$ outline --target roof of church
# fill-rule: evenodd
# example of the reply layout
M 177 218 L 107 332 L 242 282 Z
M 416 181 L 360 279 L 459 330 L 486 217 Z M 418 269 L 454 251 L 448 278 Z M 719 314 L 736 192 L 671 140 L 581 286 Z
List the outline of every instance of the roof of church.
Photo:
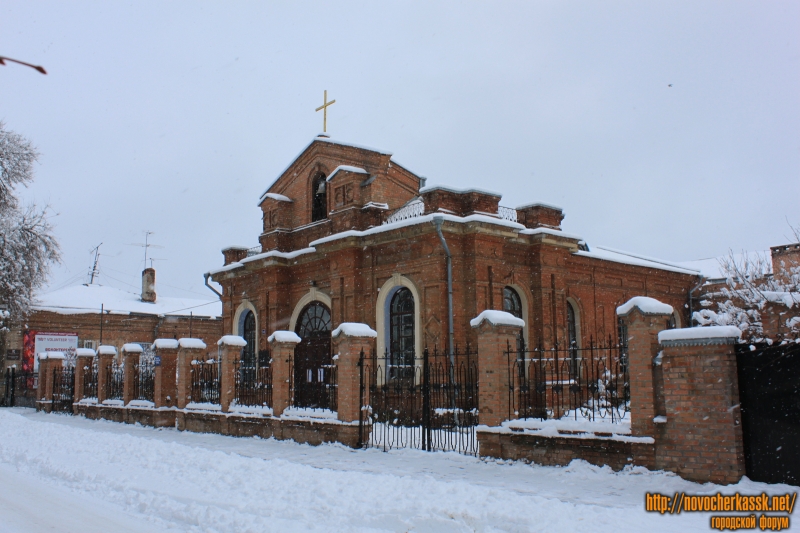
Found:
M 37 296 L 33 309 L 61 314 L 99 314 L 102 306 L 105 311 L 114 314 L 137 314 L 182 316 L 213 317 L 221 317 L 222 307 L 220 300 L 207 300 L 158 296 L 155 303 L 143 302 L 138 294 L 108 286 L 84 284 L 73 286 L 43 294 Z

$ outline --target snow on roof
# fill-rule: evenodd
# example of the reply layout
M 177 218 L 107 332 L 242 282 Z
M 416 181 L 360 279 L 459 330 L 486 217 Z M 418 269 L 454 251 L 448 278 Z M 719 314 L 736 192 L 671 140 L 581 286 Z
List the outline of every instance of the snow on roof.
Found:
M 520 318 L 516 317 L 510 313 L 504 311 L 492 310 L 484 310 L 475 318 L 470 321 L 471 327 L 476 328 L 480 326 L 485 321 L 487 321 L 493 325 L 504 325 L 520 327 L 524 327 L 525 325 L 524 321 Z
M 419 192 L 420 194 L 436 190 L 442 190 L 459 194 L 472 193 L 476 193 L 485 194 L 498 197 L 502 197 L 502 194 L 495 192 L 477 188 L 459 189 L 452 187 L 440 185 L 435 185 L 433 186 L 427 186 L 420 189 Z
M 550 228 L 542 227 L 537 228 L 520 230 L 519 234 L 528 235 L 545 234 L 579 240 L 583 238 L 577 235 L 564 232 L 563 231 Z
M 533 207 L 543 207 L 558 210 L 563 212 L 563 208 L 550 204 L 538 202 L 534 202 L 536 203 L 531 203 L 518 206 L 514 209 L 521 210 Z
M 305 254 L 312 253 L 317 250 L 313 247 L 306 248 L 290 252 L 282 252 L 275 250 L 270 251 L 248 257 L 238 262 L 234 262 L 217 269 L 208 272 L 209 275 L 213 275 L 238 268 L 243 267 L 245 263 L 255 261 L 272 257 L 276 257 L 286 259 L 292 259 Z
M 102 304 L 105 312 L 112 314 L 145 314 L 162 316 L 167 315 L 192 315 L 202 317 L 220 317 L 222 310 L 221 302 L 219 301 L 158 296 L 157 301 L 153 303 L 142 302 L 139 294 L 108 286 L 96 285 L 77 285 L 37 296 L 34 306 L 34 310 L 47 311 L 65 315 L 80 314 L 100 314 Z
M 263 201 L 270 188 L 272 188 L 275 184 L 308 149 L 316 142 L 323 142 L 367 150 L 384 155 L 392 155 L 390 152 L 361 145 L 334 140 L 326 137 L 317 136 L 308 143 L 290 162 L 278 175 L 259 198 L 258 206 Z
M 699 270 L 690 269 L 671 263 L 660 260 L 595 245 L 591 247 L 592 252 L 586 251 L 581 251 L 575 252 L 575 255 L 633 265 L 671 271 L 685 274 L 696 275 L 700 274 Z
M 342 334 L 353 337 L 370 337 L 374 338 L 377 337 L 377 332 L 364 323 L 359 323 L 343 322 L 332 333 L 332 337 L 335 338 Z
M 707 327 L 698 327 L 678 329 L 666 330 L 659 332 L 658 339 L 660 343 L 667 341 L 684 341 L 702 339 L 741 338 L 741 331 L 736 326 L 709 326 Z
M 334 176 L 336 174 L 340 171 L 344 171 L 361 174 L 369 174 L 365 169 L 353 166 L 347 165 L 339 165 L 327 176 L 326 181 L 330 181 Z
M 263 198 L 269 198 L 280 201 L 287 202 L 294 202 L 290 198 L 284 195 L 276 193 L 266 192 L 268 193 L 264 193 Z
M 689 261 L 682 261 L 673 263 L 679 266 L 690 269 L 697 270 L 706 278 L 713 280 L 725 279 L 727 275 L 723 270 L 719 261 L 729 256 L 725 256 L 713 257 Z M 766 258 L 765 264 L 771 270 L 771 255 L 769 250 L 746 253 L 752 257 L 756 255 Z M 741 262 L 746 254 L 744 253 L 734 253 L 733 258 L 737 263 Z
M 643 313 L 648 314 L 669 315 L 673 313 L 674 309 L 671 305 L 663 303 L 656 299 L 644 296 L 637 296 L 632 298 L 622 305 L 616 308 L 616 312 L 618 316 L 624 316 L 631 312 L 635 306 Z

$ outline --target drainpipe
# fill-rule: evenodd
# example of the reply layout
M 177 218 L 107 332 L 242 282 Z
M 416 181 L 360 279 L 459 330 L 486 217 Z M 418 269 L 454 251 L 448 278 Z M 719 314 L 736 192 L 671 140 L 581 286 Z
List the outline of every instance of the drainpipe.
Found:
M 689 292 L 689 323 L 689 327 L 693 327 L 693 295 L 692 297 L 693 292 L 699 288 L 704 284 L 707 279 L 703 276 L 700 276 L 700 280 L 698 282 Z
M 204 274 L 205 286 L 207 287 L 215 293 L 222 300 L 223 296 L 222 294 L 209 284 L 210 273 L 206 273 Z
M 450 251 L 441 229 L 444 219 L 443 215 L 438 214 L 433 216 L 433 222 L 442 245 L 446 256 L 447 274 L 448 306 L 449 347 L 448 351 L 451 363 L 451 369 L 454 365 L 454 343 L 453 310 L 452 264 L 452 259 Z

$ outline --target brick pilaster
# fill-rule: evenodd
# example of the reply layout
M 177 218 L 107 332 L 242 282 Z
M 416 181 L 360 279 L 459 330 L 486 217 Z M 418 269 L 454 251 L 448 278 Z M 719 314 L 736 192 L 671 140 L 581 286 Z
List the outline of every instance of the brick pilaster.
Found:
M 274 416 L 279 416 L 291 404 L 290 391 L 290 380 L 294 378 L 290 374 L 291 363 L 293 361 L 296 344 L 300 342 L 300 338 L 292 332 L 284 331 L 276 331 L 268 338 L 272 359 L 273 401 L 272 407 Z
M 618 316 L 624 320 L 627 327 L 627 352 L 630 393 L 631 432 L 633 436 L 654 436 L 655 432 L 653 419 L 656 415 L 656 394 L 654 382 L 654 360 L 659 351 L 658 333 L 665 329 L 672 312 L 672 307 L 651 298 L 636 297 L 618 308 Z
M 171 339 L 157 339 L 154 343 L 155 358 L 154 385 L 154 403 L 156 408 L 165 407 L 174 407 L 177 403 L 177 395 L 176 376 L 178 344 L 177 340 Z
M 242 349 L 247 344 L 244 338 L 239 336 L 228 335 L 221 337 L 217 344 L 221 350 L 220 387 L 220 403 L 222 412 L 228 412 L 231 404 L 235 398 L 235 381 L 236 363 L 240 360 Z
M 134 388 L 135 367 L 139 365 L 139 360 L 142 349 L 140 345 L 136 344 L 130 345 L 127 344 L 123 346 L 122 352 L 124 368 L 123 397 L 123 404 L 126 405 L 133 400 Z
M 177 407 L 181 409 L 185 408 L 187 404 L 193 401 L 191 397 L 191 361 L 205 359 L 204 354 L 206 346 L 198 339 L 189 339 L 183 338 L 178 341 L 179 345 L 177 356 L 176 381 L 177 389 Z
M 76 357 L 75 375 L 75 379 L 74 402 L 78 402 L 82 400 L 85 386 L 85 372 L 90 371 L 92 366 L 95 355 L 93 350 L 83 349 L 88 351 L 82 353 L 78 353 Z M 86 370 L 87 367 L 90 370 Z
M 100 346 L 98 349 L 98 378 L 97 382 L 98 386 L 98 404 L 100 404 L 108 398 L 110 384 L 107 381 L 109 369 L 111 367 L 113 360 L 116 355 L 116 349 L 112 346 Z
M 736 483 L 745 475 L 745 467 L 736 357 L 734 348 L 739 336 L 723 331 L 719 337 L 688 339 L 685 335 L 696 331 L 706 335 L 713 328 L 693 328 L 689 330 L 674 330 L 663 333 L 673 335 L 686 331 L 682 340 L 662 340 L 662 360 L 666 417 L 663 433 L 657 447 L 656 467 L 673 471 L 687 479 L 701 482 Z
M 479 317 L 471 322 L 472 327 L 477 330 L 478 340 L 478 363 L 479 417 L 480 424 L 490 426 L 498 426 L 505 420 L 510 419 L 511 411 L 509 387 L 509 364 L 507 352 L 509 347 L 515 348 L 517 335 L 523 326 L 515 326 L 499 323 L 494 323 L 488 319 L 483 319 Z M 517 319 L 508 313 L 494 311 L 508 316 L 512 321 Z
M 361 408 L 360 385 L 360 371 L 359 362 L 362 352 L 368 357 L 372 354 L 377 333 L 365 324 L 355 323 L 343 323 L 333 332 L 334 362 L 337 374 L 337 406 L 338 420 L 346 422 L 359 422 Z

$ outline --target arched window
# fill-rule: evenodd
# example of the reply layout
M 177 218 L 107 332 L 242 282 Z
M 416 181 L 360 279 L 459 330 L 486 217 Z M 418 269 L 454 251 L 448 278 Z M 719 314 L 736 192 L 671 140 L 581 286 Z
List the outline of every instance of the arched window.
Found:
M 503 290 L 503 310 L 522 320 L 523 316 L 523 312 L 521 299 L 516 290 L 510 287 L 505 287 Z M 523 333 L 521 329 L 517 335 L 517 347 L 518 351 L 525 351 Z
M 326 186 L 327 188 L 326 176 L 322 173 L 318 173 L 312 181 L 312 188 L 311 192 L 312 204 L 312 222 L 325 219 L 327 218 L 327 201 Z
M 297 407 L 320 408 L 328 409 L 332 408 L 331 385 L 331 316 L 330 311 L 322 302 L 313 301 L 304 308 L 300 314 L 295 329 L 302 341 L 296 345 L 294 355 L 294 380 L 293 403 Z
M 570 358 L 570 371 L 573 376 L 577 376 L 579 372 L 578 366 L 579 352 L 579 338 L 578 315 L 576 310 L 572 302 L 567 301 L 567 322 L 568 346 Z
M 256 321 L 255 314 L 251 311 L 247 310 L 245 314 L 241 334 L 247 343 L 243 349 L 241 355 L 242 365 L 246 367 L 255 367 L 256 343 Z
M 415 314 L 413 295 L 408 288 L 403 287 L 398 290 L 392 298 L 390 305 L 390 338 L 389 359 L 390 371 L 388 377 L 392 379 L 414 377 L 415 342 L 414 323 Z
M 323 303 L 315 301 L 308 305 L 301 314 L 300 318 L 296 327 L 298 336 L 302 339 L 311 339 L 317 337 L 330 337 L 329 333 L 331 329 L 331 320 L 330 311 Z

